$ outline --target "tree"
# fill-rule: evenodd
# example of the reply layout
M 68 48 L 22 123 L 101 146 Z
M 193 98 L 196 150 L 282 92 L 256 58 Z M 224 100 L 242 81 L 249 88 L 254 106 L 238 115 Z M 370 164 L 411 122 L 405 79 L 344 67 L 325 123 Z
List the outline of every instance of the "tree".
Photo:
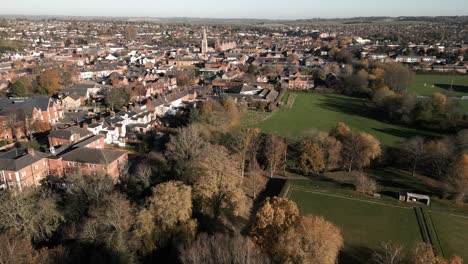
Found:
M 256 156 L 258 148 L 260 137 L 260 133 L 259 129 L 251 128 L 247 128 L 241 130 L 234 134 L 232 145 L 233 150 L 238 154 L 240 161 L 241 177 L 244 177 L 246 161 L 252 157 Z
M 61 82 L 62 82 L 59 72 L 57 68 L 51 68 L 44 70 L 38 77 L 38 88 L 40 93 L 46 94 L 50 96 L 54 95 L 61 86 Z
M 335 124 L 335 128 L 334 126 L 330 131 L 330 136 L 334 137 L 340 141 L 344 141 L 344 139 L 348 137 L 351 133 L 351 130 L 345 123 L 339 122 Z
M 51 238 L 64 220 L 63 216 L 58 210 L 56 202 L 56 197 L 50 192 L 40 189 L 24 189 L 20 192 L 6 192 L 0 195 L 0 209 L 2 212 L 0 215 L 0 229 L 3 232 L 11 232 L 16 235 L 21 236 L 36 242 L 44 242 Z
M 288 231 L 291 227 L 295 225 L 299 217 L 299 212 L 296 203 L 286 198 L 272 197 L 274 198 L 267 198 L 262 206 L 257 213 L 255 224 L 252 230 L 252 235 L 256 243 L 267 252 L 272 253 L 273 248 L 272 245 L 278 241 L 280 235 Z
M 369 165 L 372 160 L 380 156 L 381 153 L 380 142 L 371 135 L 366 133 L 352 133 L 345 137 L 342 142 L 343 144 L 343 158 L 346 165 L 347 163 L 348 171 L 351 173 L 353 166 L 360 168 L 364 167 Z
M 320 145 L 316 143 L 310 142 L 304 142 L 303 144 L 302 151 L 300 159 L 300 163 L 302 171 L 306 174 L 317 174 L 321 172 L 325 169 L 325 162 L 324 151 Z
M 278 243 L 273 244 L 274 250 L 274 260 L 281 263 L 306 263 L 331 264 L 335 264 L 339 252 L 343 246 L 344 242 L 340 229 L 320 216 L 309 216 L 300 218 L 295 227 L 284 233 L 280 237 Z
M 425 151 L 424 156 L 425 162 L 430 171 L 433 176 L 439 179 L 442 179 L 442 177 L 446 172 L 450 163 L 451 163 L 454 153 L 454 149 L 453 142 L 448 139 L 442 139 L 440 140 L 436 140 L 430 141 L 425 144 Z
M 177 135 L 171 135 L 169 143 L 166 146 L 166 150 L 165 154 L 170 160 L 177 161 L 184 161 L 188 162 L 197 159 L 201 154 L 205 152 L 205 148 L 207 145 L 202 132 L 201 126 L 193 125 L 183 128 L 177 128 Z
M 373 194 L 377 191 L 377 182 L 372 178 L 368 176 L 363 173 L 360 173 L 356 176 L 355 181 L 355 186 L 357 191 L 360 192 L 364 193 Z
M 134 218 L 134 211 L 127 198 L 121 194 L 113 193 L 106 197 L 105 202 L 92 206 L 87 217 L 84 222 L 83 227 L 79 235 L 79 238 L 85 241 L 89 241 L 99 245 L 103 245 L 109 249 L 113 250 L 114 254 L 118 254 L 121 259 L 128 261 L 130 260 L 129 251 L 130 231 L 132 226 L 132 222 Z
M 377 264 L 398 264 L 403 263 L 404 256 L 403 251 L 403 247 L 400 245 L 387 241 L 389 242 L 382 242 L 379 247 L 379 249 L 374 252 L 373 255 L 372 260 Z
M 30 96 L 33 92 L 33 87 L 31 81 L 28 77 L 24 76 L 18 79 L 13 85 L 10 90 L 11 95 L 17 97 L 26 97 Z
M 284 160 L 286 149 L 286 145 L 283 141 L 283 140 L 278 137 L 274 135 L 270 135 L 267 140 L 265 153 L 267 161 L 268 161 L 268 165 L 270 172 L 270 178 L 272 178 L 278 171 L 286 161 Z
M 338 168 L 341 161 L 341 154 L 343 146 L 342 143 L 335 138 L 325 133 L 322 132 L 318 134 L 317 142 L 323 150 L 325 166 L 323 170 L 327 171 Z
M 221 217 L 230 218 L 240 215 L 245 212 L 245 195 L 242 189 L 242 179 L 240 176 L 239 166 L 224 147 L 217 145 L 210 145 L 206 148 L 205 155 L 200 157 L 195 163 L 193 176 L 191 180 L 193 184 L 194 197 L 199 210 L 204 214 L 211 217 L 215 221 L 221 220 Z
M 401 142 L 400 147 L 403 151 L 404 157 L 409 160 L 412 164 L 412 176 L 415 176 L 416 171 L 418 163 L 421 159 L 424 153 L 424 139 L 421 137 L 418 136 L 405 140 Z
M 88 214 L 89 209 L 93 206 L 98 206 L 106 202 L 106 197 L 111 194 L 114 188 L 113 180 L 109 176 L 103 175 L 88 175 L 84 174 L 80 171 L 76 171 L 75 173 L 71 173 L 66 176 L 64 180 L 67 187 L 65 191 L 65 200 L 67 205 L 66 210 L 69 219 L 78 220 Z
M 368 77 L 369 79 L 368 73 L 364 70 L 363 69 L 354 74 L 349 75 L 351 76 L 347 76 L 344 78 L 343 89 L 345 94 L 350 95 L 367 95 L 370 93 L 369 84 Z
M 192 190 L 190 186 L 185 185 L 179 181 L 170 181 L 158 185 L 153 188 L 153 194 L 147 199 L 145 207 L 140 211 L 137 217 L 137 227 L 134 234 L 143 242 L 142 248 L 138 250 L 146 254 L 154 250 L 159 247 L 165 247 L 171 240 L 175 244 L 185 244 L 193 239 L 195 233 L 196 225 L 196 221 L 192 219 Z
M 417 243 L 414 249 L 412 260 L 414 264 L 462 264 L 464 260 L 457 256 L 453 257 L 452 258 L 447 260 L 439 256 L 436 256 L 433 250 L 433 249 L 432 245 L 423 242 Z
M 114 87 L 112 88 L 108 88 L 105 92 L 105 104 L 113 111 L 116 109 L 120 109 L 127 104 L 130 100 L 131 94 L 128 88 L 124 87 Z
M 0 244 L 2 245 L 2 249 L 0 251 L 0 264 L 26 264 L 35 262 L 37 254 L 31 244 L 30 240 L 22 236 L 18 236 L 17 234 L 7 232 L 0 234 Z
M 384 72 L 384 81 L 385 85 L 389 87 L 393 91 L 399 94 L 405 94 L 408 88 L 411 84 L 414 78 L 414 73 L 407 67 L 399 63 L 387 63 L 383 65 Z
M 268 256 L 262 253 L 248 237 L 242 236 L 239 234 L 230 235 L 217 233 L 212 235 L 201 233 L 193 243 L 188 246 L 183 248 L 180 255 L 181 262 L 185 264 L 216 264 L 220 263 L 241 264 L 265 264 L 270 263 Z
M 447 174 L 446 184 L 451 192 L 455 194 L 455 200 L 458 202 L 464 202 L 468 194 L 468 154 L 463 154 L 456 158 L 454 162 L 451 164 Z

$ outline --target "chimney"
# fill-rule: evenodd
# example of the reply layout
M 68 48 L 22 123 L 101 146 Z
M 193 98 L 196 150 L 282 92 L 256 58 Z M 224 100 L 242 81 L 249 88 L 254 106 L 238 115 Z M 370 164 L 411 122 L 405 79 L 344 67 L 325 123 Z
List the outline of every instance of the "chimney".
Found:
M 94 117 L 92 120 L 92 124 L 96 124 L 97 122 L 97 121 Z
M 54 146 L 51 146 L 50 149 L 50 153 L 53 155 L 57 154 L 56 153 Z
M 33 156 L 35 155 L 35 150 L 32 148 L 28 148 L 27 151 L 27 153 Z
M 88 129 L 88 123 L 83 123 L 83 129 Z

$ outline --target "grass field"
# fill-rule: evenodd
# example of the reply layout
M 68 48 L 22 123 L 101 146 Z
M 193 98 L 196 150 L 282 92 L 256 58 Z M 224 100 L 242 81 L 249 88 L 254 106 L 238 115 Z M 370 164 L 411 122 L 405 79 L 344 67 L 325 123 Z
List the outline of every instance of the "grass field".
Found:
M 431 218 L 442 248 L 444 254 L 448 257 L 456 255 L 461 256 L 466 262 L 468 259 L 468 217 L 452 215 L 444 213 L 430 211 L 430 218 Z
M 404 174 L 394 176 L 395 180 L 391 183 L 378 181 L 383 194 L 381 199 L 360 195 L 355 193 L 347 180 L 316 179 L 310 180 L 289 180 L 280 196 L 289 197 L 297 203 L 302 215 L 321 215 L 341 228 L 345 241 L 345 246 L 341 259 L 341 263 L 361 263 L 368 260 L 374 250 L 378 249 L 379 243 L 383 241 L 391 241 L 399 243 L 409 248 L 417 241 L 424 241 L 423 232 L 428 232 L 437 253 L 449 257 L 456 255 L 468 260 L 468 253 L 465 249 L 468 244 L 468 217 L 466 209 L 462 209 L 447 205 L 443 207 L 441 203 L 422 210 L 427 229 L 422 227 L 418 222 L 417 211 L 408 204 L 399 201 L 394 197 L 387 196 L 385 191 L 392 190 L 394 184 L 401 184 L 405 187 L 400 190 L 405 190 L 430 191 L 426 185 L 415 185 Z M 369 171 L 373 175 L 378 174 L 381 178 L 386 172 Z
M 387 123 L 382 121 L 380 117 L 375 115 L 375 112 L 366 105 L 366 100 L 362 99 L 338 95 L 328 95 L 316 94 L 298 93 L 292 109 L 283 108 L 273 113 L 271 117 L 264 121 L 258 123 L 254 126 L 259 128 L 264 132 L 278 134 L 285 136 L 304 136 L 309 135 L 318 131 L 328 131 L 338 122 L 344 122 L 352 128 L 361 131 L 367 132 L 377 137 L 383 144 L 392 145 L 399 141 L 403 137 L 409 137 L 417 135 L 428 136 L 435 136 L 435 134 L 424 131 Z
M 339 226 L 342 231 L 345 242 L 345 247 L 341 261 L 345 263 L 363 263 L 371 257 L 373 251 L 378 249 L 380 241 L 394 241 L 406 245 L 411 246 L 422 239 L 415 213 L 413 209 L 409 207 L 400 207 L 389 205 L 385 205 L 368 201 L 327 193 L 314 192 L 304 189 L 296 189 L 296 187 L 292 186 L 286 196 L 293 200 L 298 204 L 301 214 L 322 215 L 328 220 Z
M 446 94 L 449 96 L 461 97 L 462 96 L 468 96 L 468 75 L 453 75 L 449 74 L 445 75 L 427 74 L 417 74 L 413 83 L 409 88 L 409 92 L 417 95 L 426 96 L 430 96 L 434 93 L 438 92 Z M 468 100 L 459 100 L 460 110 L 464 113 L 468 113 Z M 453 91 L 450 91 L 452 80 L 453 76 L 453 85 L 452 87 Z
M 428 96 L 432 95 L 434 93 L 439 92 L 453 96 L 468 96 L 468 75 L 444 75 L 422 74 L 417 74 L 413 83 L 409 88 L 409 92 L 419 95 Z M 449 91 L 452 80 L 453 76 L 453 93 Z M 426 84 L 426 86 L 423 85 Z M 434 85 L 434 87 L 431 86 Z

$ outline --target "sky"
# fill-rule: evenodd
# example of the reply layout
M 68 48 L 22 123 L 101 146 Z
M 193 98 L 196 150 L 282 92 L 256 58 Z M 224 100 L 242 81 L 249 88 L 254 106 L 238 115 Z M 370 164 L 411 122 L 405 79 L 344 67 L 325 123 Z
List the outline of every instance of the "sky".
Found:
M 285 19 L 324 18 L 341 18 L 361 16 L 441 16 L 468 15 L 468 0 L 171 0 L 31 0 L 0 0 L 0 14 L 29 15 L 54 15 L 77 16 L 114 16 L 137 17 L 190 17 L 213 18 L 240 18 Z

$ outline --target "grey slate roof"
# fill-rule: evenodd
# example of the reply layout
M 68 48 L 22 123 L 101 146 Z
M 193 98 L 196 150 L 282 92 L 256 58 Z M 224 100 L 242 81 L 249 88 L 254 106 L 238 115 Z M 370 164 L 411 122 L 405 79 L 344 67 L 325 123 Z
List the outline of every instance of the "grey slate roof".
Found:
M 27 149 L 21 148 L 14 148 L 10 150 L 1 154 L 0 157 L 0 169 L 10 171 L 18 171 L 42 159 L 47 157 L 47 154 L 39 151 L 34 151 L 34 155 L 27 152 Z
M 113 150 L 102 149 L 84 148 L 77 148 L 63 155 L 62 156 L 62 160 L 67 161 L 85 163 L 99 164 L 106 165 L 110 164 L 127 153 L 125 151 Z

